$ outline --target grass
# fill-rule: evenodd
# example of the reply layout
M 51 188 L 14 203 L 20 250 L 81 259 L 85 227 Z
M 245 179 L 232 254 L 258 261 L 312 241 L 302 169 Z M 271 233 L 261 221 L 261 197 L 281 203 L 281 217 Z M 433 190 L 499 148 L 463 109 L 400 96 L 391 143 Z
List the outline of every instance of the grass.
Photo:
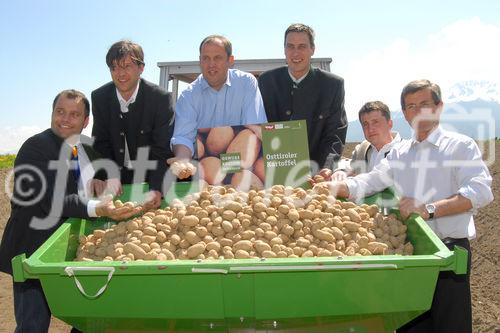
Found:
M 16 157 L 16 155 L 12 154 L 8 154 L 6 155 L 0 155 L 0 169 L 12 168 L 14 165 L 14 161 Z

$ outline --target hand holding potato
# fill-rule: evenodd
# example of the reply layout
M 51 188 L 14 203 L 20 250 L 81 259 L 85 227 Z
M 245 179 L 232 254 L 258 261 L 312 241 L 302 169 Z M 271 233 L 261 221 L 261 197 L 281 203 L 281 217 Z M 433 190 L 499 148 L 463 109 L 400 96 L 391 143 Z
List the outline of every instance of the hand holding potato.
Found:
M 170 164 L 170 167 L 173 174 L 180 179 L 186 179 L 195 174 L 196 172 L 196 167 L 186 159 L 182 159 L 176 158 L 174 157 L 167 160 L 167 163 Z
M 102 217 L 108 217 L 112 219 L 117 221 L 127 219 L 141 212 L 143 207 L 134 205 L 134 203 L 128 202 L 124 204 L 118 200 L 114 202 L 112 201 L 112 197 L 113 196 L 109 195 L 104 198 L 101 201 L 96 207 L 96 212 L 97 216 Z

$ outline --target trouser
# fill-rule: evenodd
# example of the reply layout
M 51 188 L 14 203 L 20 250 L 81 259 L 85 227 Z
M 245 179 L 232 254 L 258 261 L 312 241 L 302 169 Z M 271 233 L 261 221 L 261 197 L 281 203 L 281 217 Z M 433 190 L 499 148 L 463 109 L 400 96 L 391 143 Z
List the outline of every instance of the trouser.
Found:
M 432 303 L 431 309 L 398 329 L 397 333 L 472 333 L 472 316 L 470 286 L 471 254 L 469 240 L 465 238 L 461 239 L 448 239 L 443 241 L 451 251 L 456 244 L 468 250 L 467 274 L 461 275 L 457 275 L 451 271 L 440 271 Z
M 29 279 L 24 282 L 13 282 L 14 307 L 16 326 L 15 333 L 47 333 L 49 328 L 51 316 L 51 312 L 48 305 L 39 280 Z M 73 328 L 70 333 L 80 333 L 77 329 Z

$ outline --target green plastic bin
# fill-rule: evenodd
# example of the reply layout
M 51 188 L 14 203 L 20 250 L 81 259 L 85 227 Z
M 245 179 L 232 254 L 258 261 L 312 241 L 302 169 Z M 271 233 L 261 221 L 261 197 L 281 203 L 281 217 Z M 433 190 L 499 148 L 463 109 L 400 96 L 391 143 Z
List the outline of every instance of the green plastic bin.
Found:
M 420 217 L 414 215 L 405 222 L 408 227 L 408 237 L 416 249 L 413 256 L 325 257 L 319 258 L 200 261 L 74 262 L 79 235 L 104 226 L 109 222 L 68 219 L 30 258 L 20 255 L 13 259 L 14 281 L 21 282 L 28 279 L 39 279 L 53 315 L 84 332 L 347 332 L 391 332 L 430 308 L 439 271 L 452 270 L 458 274 L 466 273 L 467 251 L 458 247 L 450 252 Z M 195 189 L 188 184 L 179 183 L 167 194 L 167 201 Z M 131 189 L 127 188 L 125 197 L 130 195 Z

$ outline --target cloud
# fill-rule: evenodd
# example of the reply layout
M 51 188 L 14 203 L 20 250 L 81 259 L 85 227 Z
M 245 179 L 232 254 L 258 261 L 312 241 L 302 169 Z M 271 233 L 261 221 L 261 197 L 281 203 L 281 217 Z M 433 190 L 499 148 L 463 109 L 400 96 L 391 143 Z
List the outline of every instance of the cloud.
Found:
M 356 119 L 358 111 L 364 102 L 371 100 L 381 100 L 388 104 L 392 110 L 400 109 L 399 102 L 399 95 L 404 85 L 413 79 L 427 78 L 439 84 L 444 93 L 457 82 L 471 80 L 486 80 L 500 83 L 500 66 L 498 62 L 498 54 L 500 54 L 500 27 L 482 22 L 479 18 L 475 17 L 470 19 L 457 21 L 426 37 L 423 42 L 399 38 L 386 46 L 354 59 L 350 62 L 344 75 L 346 84 L 346 107 L 349 119 Z
M 2 136 L 2 140 L 0 142 L 0 154 L 4 154 L 17 153 L 23 142 L 30 137 L 44 130 L 45 129 L 37 126 L 22 126 L 18 127 L 1 127 L 0 132 Z

